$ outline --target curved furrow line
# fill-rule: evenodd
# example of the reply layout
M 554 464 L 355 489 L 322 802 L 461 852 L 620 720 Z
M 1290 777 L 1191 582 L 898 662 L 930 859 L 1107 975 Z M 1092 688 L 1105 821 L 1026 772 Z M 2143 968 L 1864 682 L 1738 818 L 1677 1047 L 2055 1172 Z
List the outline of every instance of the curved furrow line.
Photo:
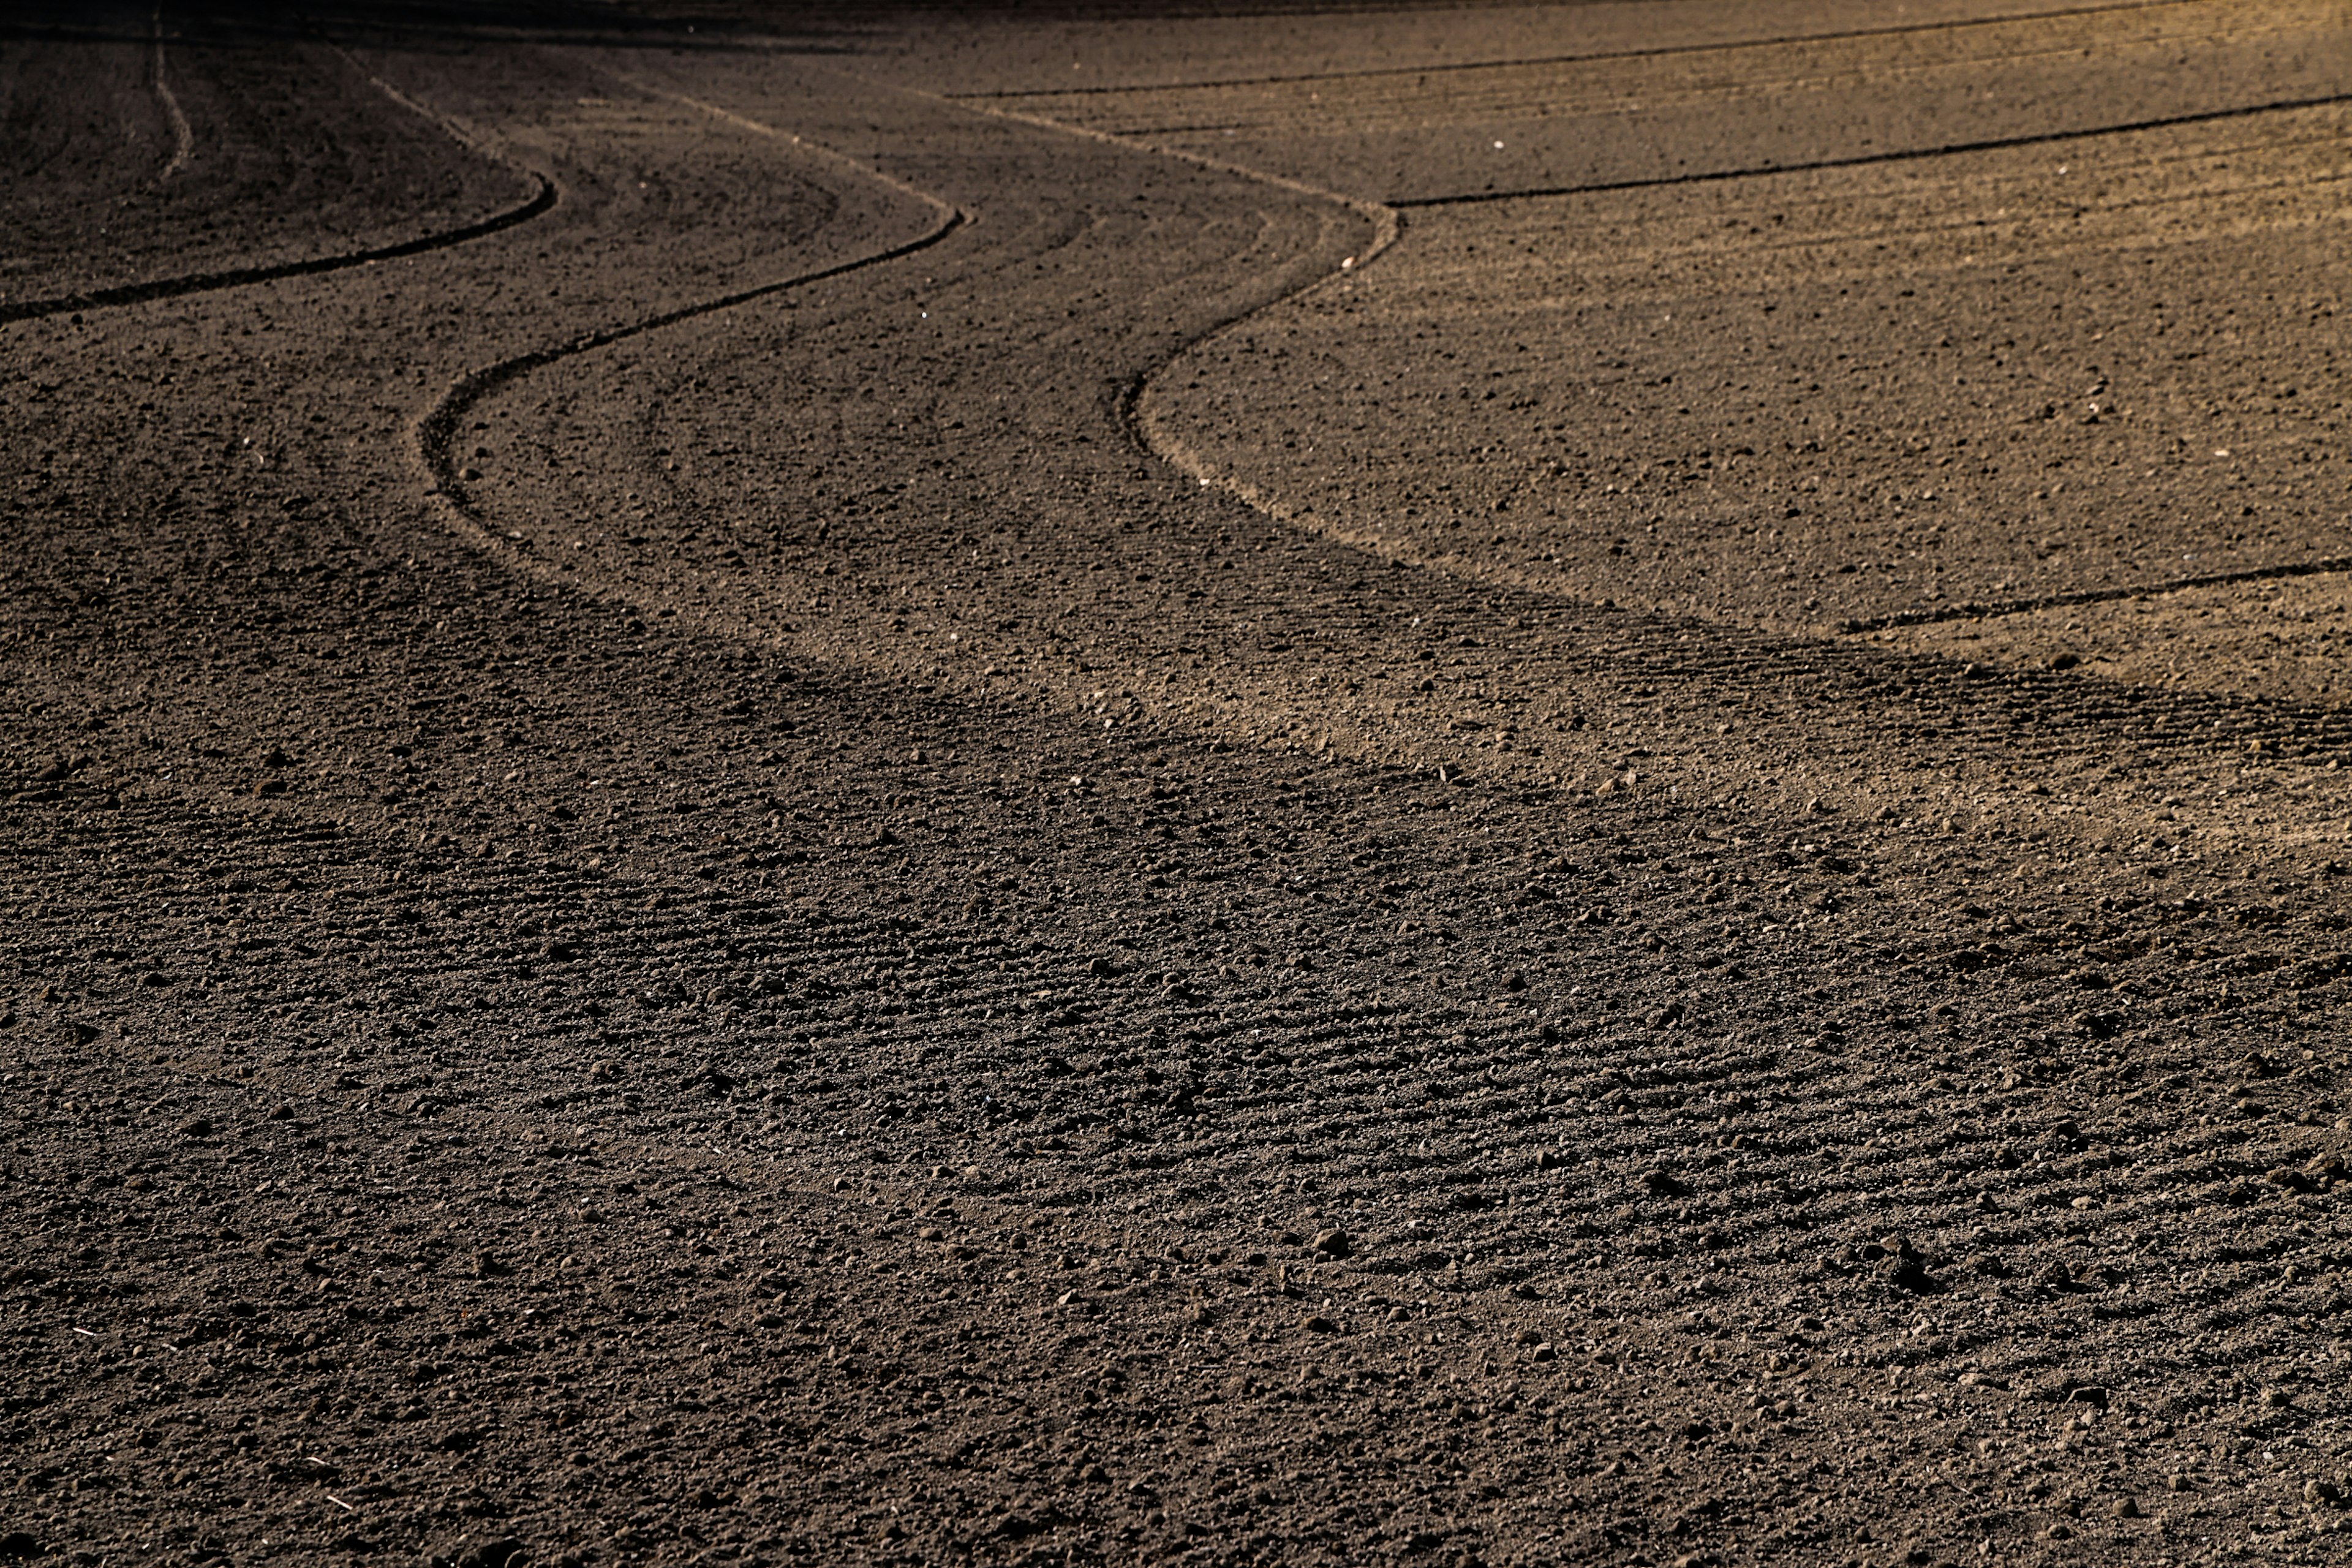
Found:
M 16 795 L 26 906 L 10 1038 L 32 1261 L 58 1277 L 20 1316 L 59 1343 L 186 1320 L 228 1339 L 209 1359 L 20 1355 L 31 1455 L 58 1482 L 51 1517 L 93 1550 L 152 1534 L 144 1447 L 121 1444 L 123 1486 L 91 1489 L 87 1434 L 160 1429 L 184 1378 L 257 1412 L 261 1447 L 222 1451 L 223 1533 L 280 1536 L 278 1440 L 363 1456 L 428 1419 L 444 1445 L 370 1541 L 446 1557 L 478 1529 L 542 1552 L 989 1557 L 1773 1562 L 1878 1557 L 2108 1556 L 2217 1544 L 2337 1466 L 2331 1321 L 2341 1314 L 2340 893 L 2264 863 L 2149 879 L 2129 834 L 2074 870 L 2053 818 L 2002 812 L 2034 783 L 2053 813 L 2146 784 L 2139 764 L 2080 779 L 2010 765 L 2089 713 L 2138 753 L 2254 714 L 2215 699 L 2132 710 L 2105 684 L 1624 611 L 1436 572 L 1417 579 L 1172 477 L 1139 440 L 1134 372 L 1250 290 L 1326 288 L 1358 215 L 966 119 L 833 109 L 952 203 L 923 209 L 726 146 L 687 115 L 571 114 L 578 71 L 540 94 L 572 215 L 643 138 L 667 150 L 577 253 L 647 289 L 590 338 L 572 285 L 494 248 L 447 268 L 457 340 L 416 423 L 399 374 L 351 477 L 392 549 L 205 575 L 196 519 L 125 489 L 123 528 L 163 531 L 152 588 L 108 581 L 108 620 L 174 598 L 138 686 L 74 685 L 26 721 L 73 763 Z M 317 374 L 257 381 L 253 402 L 329 397 L 352 348 L 416 329 L 407 300 L 373 338 L 320 334 Z M 748 301 L 885 258 L 843 253 L 917 232 L 932 255 L 766 310 Z M 1361 701 L 1367 760 L 1314 757 L 1266 731 L 1294 716 L 1338 728 Z M 1345 389 L 1296 351 L 1236 364 L 1311 401 Z M 2080 1487 L 2179 1511 L 2101 1540 Z M 592 607 L 618 595 L 669 605 L 708 638 Z M 808 276 L 694 300 L 768 276 L 781 211 Z M 1241 691 L 1248 739 L 1184 706 L 1213 687 Z M 714 200 L 661 207 L 664 174 L 713 167 Z M 416 534 L 418 474 L 460 543 Z M 1808 803 L 1801 757 L 1861 782 Z M 1243 426 L 1265 460 L 1276 475 L 1288 430 Z M 740 233 L 715 284 L 677 281 Z M 323 289 L 325 322 L 375 305 Z
M 1302 512 L 1237 472 L 1221 470 L 1199 455 L 1163 420 L 1148 379 L 1131 395 L 1132 426 L 1145 447 L 1209 488 L 1221 489 L 1277 521 L 1322 532 L 1390 560 L 1429 565 L 1468 581 L 1504 582 L 1532 595 L 1532 604 L 1575 604 L 1561 597 L 1557 584 L 1453 558 L 1429 559 L 1399 548 L 1400 540 L 1333 526 L 1328 517 Z M 2220 731 L 2266 748 L 2276 743 L 2267 737 L 2291 731 L 2317 749 L 2338 745 L 2352 738 L 2336 714 L 2304 704 L 2166 692 L 2167 718 L 2151 728 L 2152 712 L 2141 712 L 2132 731 L 2132 742 L 2149 757 L 2168 756 L 2189 766 L 2210 757 Z M 2149 693 L 2127 685 L 2107 689 L 2077 676 L 2064 691 L 2049 693 L 2065 711 L 2049 734 L 2021 742 L 2017 715 L 1979 709 L 1964 722 L 1989 758 L 2001 753 L 2047 763 L 2087 755 L 2078 723 L 2085 714 L 2120 715 L 2116 702 L 2136 703 Z M 1726 629 L 1701 621 L 1702 647 L 1658 643 L 1659 666 L 1650 675 L 1680 683 L 1687 699 L 1692 677 L 1731 676 L 1730 698 L 1748 684 L 1742 669 L 1777 685 L 1786 677 L 1782 665 L 1794 644 L 1777 638 L 1747 648 L 1745 658 L 1721 646 Z M 2254 581 L 2342 570 L 2347 563 L 2333 560 L 2220 576 L 2224 581 Z M 2134 598 L 2166 589 L 2143 584 L 2064 596 L 2066 604 Z M 1945 621 L 1985 613 L 1959 607 L 1917 619 Z M 1744 717 L 1744 704 L 1734 700 L 1723 715 L 1727 726 Z M 1889 679 L 1920 673 L 1896 665 L 1874 671 Z M 1903 621 L 1848 625 L 1849 632 L 1867 632 Z M 2198 121 L 2237 117 L 2265 110 L 2188 118 Z M 1874 673 L 1858 666 L 1851 674 L 1869 685 Z M 1818 649 L 1827 645 L 1808 638 L 1801 645 Z M 2020 610 L 2042 607 L 2029 603 L 2002 609 Z
M 930 227 L 899 244 L 832 265 L 726 293 L 499 360 L 457 379 L 411 428 L 412 457 L 434 497 L 467 538 L 508 565 L 544 580 L 578 580 L 554 571 L 527 548 L 517 548 L 520 534 L 503 536 L 485 524 L 470 500 L 451 447 L 460 422 L 477 404 L 537 370 L 672 326 L 908 258 L 935 246 L 971 222 L 971 216 L 925 192 L 797 136 L 600 63 L 593 68 L 640 91 L 670 100 L 763 137 L 779 140 L 920 203 L 935 216 Z M 736 621 L 720 616 L 707 622 L 712 627 L 740 634 Z M 706 624 L 689 611 L 689 624 Z
M 1531 56 L 1468 62 L 1446 62 L 1354 70 L 1213 79 L 1149 86 L 1093 86 L 945 95 L 957 100 L 1096 97 L 1250 86 L 1300 84 L 1325 81 L 1438 76 L 1465 72 L 1578 64 L 1594 64 L 1770 48 L 2001 26 L 2128 12 L 2139 16 L 2158 8 L 2202 7 L 2209 0 L 2164 0 L 2163 5 L 2150 5 L 2144 0 L 2122 0 L 2118 3 L 1986 17 L 1965 17 L 1928 23 L 1774 36 L 1770 37 L 1549 56 Z
M 1151 400 L 1152 380 L 1175 362 L 1279 306 L 1299 300 L 1386 251 L 1401 234 L 1404 209 L 1711 184 L 1784 174 L 1898 163 L 2149 130 L 2213 122 L 2352 101 L 2352 95 L 2338 94 L 2070 132 L 1972 142 L 1843 159 L 1567 187 L 1374 203 L 1201 155 L 1029 114 L 983 107 L 982 111 L 1112 144 L 1139 148 L 1291 191 L 1328 199 L 1377 218 L 1376 243 L 1341 269 L 1221 321 L 1135 377 L 1122 400 L 1121 416 L 1139 447 L 1209 489 L 1218 489 L 1284 524 L 1313 530 L 1388 559 L 1488 582 L 1502 580 L 1544 597 L 1556 595 L 1557 588 L 1519 574 L 1475 567 L 1467 559 L 1401 550 L 1395 542 L 1367 531 L 1332 526 L 1332 520 L 1300 512 L 1271 492 L 1238 475 L 1220 471 L 1179 436 Z M 2126 599 L 2185 589 L 2352 571 L 2352 557 L 1979 605 L 1964 605 L 1844 622 L 1839 629 L 1853 634 Z
M 155 6 L 152 19 L 152 45 L 151 73 L 153 89 L 164 110 L 174 137 L 172 155 L 153 183 L 160 184 L 169 180 L 187 165 L 194 153 L 194 132 L 180 103 L 165 76 L 161 3 Z
M 522 203 L 473 223 L 382 247 L 271 265 L 228 268 L 34 300 L 0 302 L 0 323 L 46 319 L 76 312 L 128 306 L 295 278 L 309 277 L 433 252 L 480 239 L 528 222 L 554 209 L 559 200 L 558 187 L 542 174 L 530 173 L 533 193 Z
M 457 421 L 482 400 L 536 369 L 670 326 L 900 258 L 929 247 L 973 220 L 961 210 L 943 207 L 943 215 L 931 229 L 900 245 L 831 266 L 704 300 L 621 325 L 580 335 L 562 343 L 524 352 L 476 369 L 454 382 L 412 427 L 415 457 L 435 494 L 457 503 L 476 523 L 455 456 L 447 449 Z M 498 536 L 485 532 L 484 541 L 496 544 Z
M 2223 122 L 2263 115 L 2352 103 L 2352 93 L 2331 93 L 2273 100 L 2221 110 L 2153 117 L 2076 129 L 1953 142 L 1929 147 L 1643 178 L 1398 199 L 1391 204 L 1401 210 L 1481 205 L 1559 196 L 1612 194 L 1714 184 L 1774 175 L 1874 167 L 1966 154 L 2050 145 L 2075 140 Z
M 343 48 L 329 40 L 326 45 L 394 103 L 436 126 L 466 151 L 506 166 L 528 183 L 530 194 L 521 202 L 473 222 L 380 246 L 273 264 L 224 268 L 42 299 L 0 302 L 0 323 L 47 319 L 82 311 L 117 308 L 297 278 L 317 276 L 435 252 L 484 238 L 542 216 L 557 206 L 561 195 L 555 182 L 490 146 L 450 119 L 416 101 L 373 72 Z M 163 78 L 160 5 L 157 9 L 153 68 L 155 85 L 169 111 L 176 140 L 174 155 L 157 183 L 181 169 L 193 151 L 193 133 Z
M 1169 147 L 1044 117 L 938 95 L 910 92 L 910 96 L 929 97 L 967 110 L 1129 151 L 1142 152 L 1271 187 L 1339 205 L 1360 215 L 1373 226 L 1372 239 L 1362 252 L 1343 263 L 1341 271 L 1370 264 L 1396 242 L 1402 225 L 1393 205 L 1363 198 L 1185 150 Z M 1312 289 L 1311 285 L 1272 301 L 1276 305 Z M 1271 306 L 1259 306 L 1244 314 L 1254 314 Z
M 469 535 L 511 562 L 539 570 L 539 563 L 484 526 L 470 506 L 450 445 L 459 421 L 481 400 L 539 368 L 688 321 L 911 256 L 939 243 L 972 220 L 961 211 L 934 202 L 944 213 L 932 228 L 912 239 L 870 255 L 693 303 L 616 327 L 588 333 L 559 344 L 522 353 L 475 370 L 454 382 L 411 429 L 414 455 L 434 494 L 466 521 Z
M 1630 680 L 1672 676 L 1680 679 L 1717 670 L 1737 677 L 1744 670 L 1779 684 L 1786 679 L 1786 672 L 1777 666 L 1787 658 L 1787 645 L 1767 640 L 1747 649 L 1745 655 L 1733 654 L 1727 659 L 1720 649 L 1712 654 L 1697 654 L 1683 644 L 1658 641 L 1649 651 L 1654 658 L 1641 657 L 1614 673 Z M 1334 728 L 1331 715 L 1300 703 L 1289 710 L 1295 721 L 1312 721 Z M 1187 716 L 1201 705 L 1196 702 L 1183 713 L 1170 712 L 1161 716 L 1174 730 L 1182 731 L 1193 727 Z M 1987 715 L 1985 725 L 2007 729 L 2013 742 L 2013 715 Z M 674 499 L 685 500 L 687 492 L 677 488 L 680 483 L 656 472 L 654 482 L 668 486 Z M 1540 595 L 1527 607 L 1552 613 L 1546 605 L 1549 596 Z M 1738 703 L 1731 693 L 1725 694 L 1732 705 L 1726 717 L 1738 717 Z M 1365 745 L 1392 746 L 1393 737 L 1385 742 L 1365 738 Z M 1440 711 L 1438 729 L 1450 727 L 1450 717 Z M 1853 672 L 1856 679 L 1872 679 L 1860 666 Z M 2258 726 L 2264 721 L 2252 716 L 2243 722 Z M 688 608 L 682 601 L 668 599 L 675 608 Z M 1441 700 L 1427 705 L 1433 713 L 1440 710 Z M 1869 665 L 1878 656 L 1864 654 L 1864 664 Z M 971 280 L 966 278 L 959 287 L 969 288 Z M 1280 503 L 1261 504 L 1261 511 Z M 1261 697 L 1256 706 L 1263 710 L 1266 705 Z M 941 303 L 942 297 L 930 300 L 935 306 Z M 1989 739 L 1993 728 L 1986 728 L 1985 733 Z M 1735 685 L 1747 683 L 1735 679 Z

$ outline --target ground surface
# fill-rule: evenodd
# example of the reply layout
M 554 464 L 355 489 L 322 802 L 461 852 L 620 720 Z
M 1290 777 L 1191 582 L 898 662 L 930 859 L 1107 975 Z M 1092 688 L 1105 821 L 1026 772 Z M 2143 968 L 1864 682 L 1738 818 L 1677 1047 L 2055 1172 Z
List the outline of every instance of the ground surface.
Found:
M 70 11 L 10 21 L 0 53 L 0 709 L 1 1555 L 93 1562 L 2327 1563 L 2346 1554 L 2347 800 L 2347 15 L 2330 5 L 1686 5 L 924 15 L 875 9 Z

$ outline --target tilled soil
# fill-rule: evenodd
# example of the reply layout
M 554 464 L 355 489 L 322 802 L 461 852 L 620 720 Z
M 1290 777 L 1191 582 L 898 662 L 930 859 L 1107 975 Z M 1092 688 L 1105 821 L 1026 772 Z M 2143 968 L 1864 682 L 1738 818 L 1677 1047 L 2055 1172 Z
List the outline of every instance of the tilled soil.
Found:
M 1158 14 L 649 11 L 59 12 L 5 33 L 0 638 L 0 1127 L 3 1556 L 77 1562 L 2333 1563 L 2344 1554 L 2345 786 L 2342 129 L 2352 58 L 2340 6 L 1685 5 Z

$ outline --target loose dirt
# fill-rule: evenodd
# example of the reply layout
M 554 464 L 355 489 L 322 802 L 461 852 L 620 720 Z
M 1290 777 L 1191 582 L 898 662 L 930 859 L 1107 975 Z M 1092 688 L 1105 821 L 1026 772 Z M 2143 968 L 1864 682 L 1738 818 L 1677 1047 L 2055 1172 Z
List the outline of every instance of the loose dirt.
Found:
M 2345 795 L 2341 140 L 2352 53 L 2335 7 L 1737 7 L 1714 4 L 1254 13 L 336 9 L 308 16 L 77 8 L 5 33 L 0 632 L 0 1555 L 82 1563 L 2331 1563 L 2343 1555 Z

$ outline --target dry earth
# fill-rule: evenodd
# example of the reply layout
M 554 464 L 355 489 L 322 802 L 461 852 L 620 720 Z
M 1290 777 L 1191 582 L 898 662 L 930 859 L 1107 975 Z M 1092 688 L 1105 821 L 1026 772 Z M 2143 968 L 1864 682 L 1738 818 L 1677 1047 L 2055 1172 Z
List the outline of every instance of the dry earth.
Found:
M 2348 979 L 2346 282 L 2352 19 L 2342 4 L 1727 4 L 909 11 L 708 5 L 13 10 L 0 31 L 0 1557 L 78 1563 L 2330 1563 L 2346 1556 Z

